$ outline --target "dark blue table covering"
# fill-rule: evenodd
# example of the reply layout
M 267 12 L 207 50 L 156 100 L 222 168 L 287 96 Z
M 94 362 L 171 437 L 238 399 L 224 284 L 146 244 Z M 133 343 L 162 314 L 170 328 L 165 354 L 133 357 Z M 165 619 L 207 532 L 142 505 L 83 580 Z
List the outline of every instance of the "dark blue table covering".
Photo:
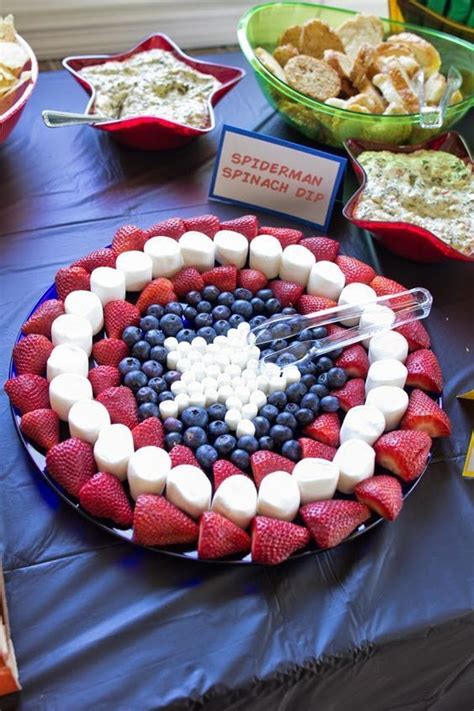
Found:
M 473 511 L 474 485 L 460 477 L 474 414 L 473 403 L 460 403 L 455 394 L 474 387 L 473 272 L 470 264 L 419 265 L 393 257 L 343 220 L 338 200 L 329 232 L 340 240 L 343 251 L 373 263 L 378 270 L 410 287 L 422 285 L 434 292 L 435 304 L 428 326 L 445 375 L 445 406 L 453 421 L 453 438 L 435 444 L 432 461 L 421 483 L 407 501 L 399 519 L 333 551 L 271 569 L 248 566 L 214 566 L 177 560 L 119 543 L 76 515 L 51 492 L 35 472 L 16 436 L 5 394 L 1 395 L 0 535 L 13 635 L 24 690 L 19 697 L 0 702 L 0 707 L 49 711 L 186 709 L 284 711 L 366 709 L 370 711 L 472 711 L 474 695 L 473 654 L 474 605 Z M 53 280 L 56 270 L 96 247 L 109 243 L 117 226 L 128 221 L 146 226 L 172 214 L 191 215 L 211 211 L 227 219 L 243 211 L 206 201 L 221 124 L 225 122 L 306 143 L 273 114 L 250 75 L 217 107 L 217 131 L 186 148 L 172 153 L 144 153 L 117 146 L 106 136 L 87 128 L 50 131 L 41 124 L 40 111 L 45 107 L 81 111 L 86 96 L 63 71 L 43 75 L 18 127 L 0 150 L 0 298 L 2 379 L 6 379 L 13 340 L 26 314 Z M 243 66 L 240 54 L 212 58 Z M 342 199 L 354 191 L 354 177 L 348 173 Z M 261 216 L 263 223 L 278 224 L 278 220 Z M 467 119 L 460 127 L 466 136 Z

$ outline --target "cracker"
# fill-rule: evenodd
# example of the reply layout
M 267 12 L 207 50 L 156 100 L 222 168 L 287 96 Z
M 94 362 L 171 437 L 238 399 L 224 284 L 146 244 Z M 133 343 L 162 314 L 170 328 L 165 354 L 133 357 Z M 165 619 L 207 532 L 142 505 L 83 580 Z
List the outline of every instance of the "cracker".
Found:
M 286 83 L 286 77 L 284 72 L 282 68 L 275 58 L 266 50 L 258 46 L 255 51 L 256 56 L 266 69 L 276 76 L 277 78 Z
M 0 17 L 0 42 L 16 42 L 16 34 L 14 26 L 14 17 L 10 14 L 4 18 Z
M 326 62 L 306 55 L 300 55 L 289 60 L 285 67 L 285 73 L 288 84 L 297 90 L 317 100 L 324 101 L 331 97 L 335 97 L 339 94 L 341 87 L 340 79 L 336 71 L 329 66 Z
M 302 27 L 298 25 L 288 27 L 277 42 L 278 46 L 289 44 L 293 45 L 295 47 L 299 50 L 301 50 L 301 41 Z
M 290 44 L 281 45 L 276 48 L 273 53 L 273 57 L 277 60 L 281 67 L 284 67 L 287 62 L 293 57 L 298 56 L 299 51 L 294 45 Z
M 0 42 L 0 65 L 12 72 L 15 76 L 19 76 L 24 66 L 27 62 L 29 58 L 25 50 L 21 46 L 14 42 Z
M 441 59 L 439 54 L 435 47 L 422 38 L 412 33 L 406 32 L 402 32 L 388 37 L 386 41 L 390 44 L 392 43 L 401 44 L 411 51 L 416 60 L 423 69 L 427 78 L 440 70 L 441 63 Z
M 378 18 L 372 15 L 358 14 L 355 18 L 347 20 L 337 28 L 336 33 L 341 40 L 345 51 L 351 57 L 355 57 L 361 45 L 365 43 L 373 47 L 377 46 L 383 39 L 384 30 L 382 21 Z
M 328 24 L 318 19 L 313 19 L 304 23 L 301 35 L 301 52 L 306 55 L 314 57 L 318 59 L 322 58 L 325 50 L 332 49 L 342 52 L 344 49 L 341 41 L 335 32 L 330 28 Z

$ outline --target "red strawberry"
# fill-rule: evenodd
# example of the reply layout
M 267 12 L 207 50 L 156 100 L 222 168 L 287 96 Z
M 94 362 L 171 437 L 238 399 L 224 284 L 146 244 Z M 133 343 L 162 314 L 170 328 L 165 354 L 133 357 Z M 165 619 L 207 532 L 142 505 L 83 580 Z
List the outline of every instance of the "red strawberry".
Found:
M 90 514 L 97 517 L 110 519 L 119 526 L 126 527 L 131 527 L 133 520 L 133 511 L 122 484 L 118 478 L 111 474 L 106 472 L 100 472 L 93 475 L 81 488 L 79 494 L 79 500 L 82 507 Z
M 31 440 L 40 447 L 47 450 L 59 443 L 59 419 L 56 413 L 52 409 L 41 408 L 43 409 L 34 410 L 24 414 L 21 419 L 20 428 L 24 436 Z
M 261 289 L 265 288 L 268 282 L 266 276 L 260 271 L 252 269 L 243 269 L 238 271 L 237 280 L 237 286 L 248 289 L 254 294 Z
M 19 410 L 22 415 L 31 411 L 44 408 L 50 409 L 49 394 L 49 384 L 47 380 L 39 375 L 26 373 L 8 380 L 4 385 L 4 389 L 13 407 Z
M 30 334 L 18 342 L 13 349 L 13 360 L 17 374 L 30 373 L 34 373 L 38 375 L 44 375 L 46 370 L 46 364 L 50 354 L 53 349 L 53 345 L 49 339 L 42 335 L 36 334 Z
M 176 445 L 172 447 L 169 453 L 171 460 L 172 464 L 172 468 L 176 467 L 183 464 L 192 465 L 201 468 L 191 449 L 183 445 Z
M 368 284 L 373 280 L 376 275 L 375 270 L 367 264 L 353 257 L 342 255 L 336 257 L 336 263 L 344 274 L 346 279 L 345 283 L 348 284 L 356 282 Z
M 251 455 L 251 466 L 254 479 L 257 486 L 259 486 L 264 477 L 268 474 L 275 471 L 283 471 L 291 473 L 296 463 L 282 456 L 267 450 L 259 450 Z
M 328 324 L 326 327 L 327 333 L 328 335 L 341 334 L 347 332 L 347 329 L 337 324 L 333 323 L 332 324 Z
M 387 475 L 376 475 L 362 481 L 357 484 L 354 490 L 354 494 L 359 502 L 366 505 L 371 509 L 384 518 L 393 521 L 398 516 L 403 504 L 402 489 L 400 483 L 395 477 Z
M 140 423 L 133 428 L 132 433 L 135 450 L 146 446 L 154 446 L 162 448 L 164 444 L 164 433 L 161 421 L 155 417 L 150 417 Z
M 297 244 L 303 237 L 303 233 L 299 230 L 283 227 L 284 228 L 267 226 L 261 226 L 259 230 L 259 234 L 271 235 L 277 238 L 283 248 L 293 244 Z
M 339 251 L 339 243 L 333 239 L 322 236 L 315 236 L 313 237 L 305 238 L 301 240 L 300 245 L 305 247 L 315 256 L 317 261 L 334 261 L 336 258 Z
M 138 414 L 136 400 L 131 390 L 123 385 L 106 389 L 99 394 L 96 399 L 104 405 L 108 411 L 113 424 L 118 423 L 123 424 L 132 430 L 138 423 Z
M 195 231 L 202 232 L 212 238 L 220 228 L 219 220 L 216 215 L 206 214 L 186 219 L 185 217 L 184 222 L 186 231 Z
M 312 536 L 320 548 L 330 548 L 339 544 L 358 526 L 370 517 L 370 511 L 366 505 L 350 500 L 333 499 L 331 500 L 317 501 L 307 504 L 300 509 L 300 513 Z
M 304 291 L 304 286 L 289 281 L 281 280 L 274 280 L 269 284 L 274 297 L 278 299 L 283 307 L 292 306 L 295 304 L 302 295 Z
M 140 321 L 140 314 L 136 306 L 125 300 L 116 300 L 107 303 L 104 307 L 104 314 L 105 328 L 108 338 L 121 339 L 123 331 L 127 326 L 138 326 Z
M 373 279 L 369 284 L 374 290 L 379 297 L 383 296 L 388 295 L 399 293 L 406 290 L 406 288 L 397 282 L 380 275 L 376 275 Z
M 112 249 L 108 248 L 102 248 L 96 250 L 74 262 L 71 266 L 74 267 L 81 267 L 90 273 L 95 269 L 99 267 L 115 267 L 116 255 Z
M 308 438 L 300 438 L 298 441 L 302 449 L 302 458 L 318 458 L 325 459 L 329 461 L 333 460 L 337 450 L 333 447 Z
M 142 230 L 138 227 L 134 225 L 123 225 L 116 232 L 112 241 L 112 249 L 115 255 L 128 251 L 136 250 L 140 252 L 143 248 L 145 240 L 145 236 Z
M 145 241 L 155 236 L 167 236 L 177 240 L 186 230 L 185 224 L 181 218 L 175 217 L 171 217 L 159 223 L 155 224 L 146 230 L 144 231 Z
M 347 347 L 339 357 L 335 360 L 335 365 L 342 368 L 346 371 L 347 375 L 353 378 L 361 378 L 365 379 L 367 375 L 369 367 L 369 362 L 366 350 L 359 344 L 354 344 L 354 345 Z
M 411 393 L 407 410 L 400 424 L 400 429 L 416 430 L 425 432 L 432 438 L 436 437 L 449 436 L 451 433 L 451 424 L 448 416 L 433 399 L 420 390 L 415 389 Z
M 126 344 L 121 340 L 114 338 L 109 338 L 98 341 L 93 345 L 92 352 L 92 356 L 98 365 L 104 365 L 117 366 L 121 360 L 129 355 L 128 348 Z
M 42 303 L 22 326 L 22 331 L 25 335 L 32 334 L 40 334 L 50 338 L 51 336 L 51 325 L 56 318 L 64 313 L 64 304 L 61 300 L 51 299 Z
M 304 527 L 281 520 L 261 516 L 257 516 L 254 520 L 252 526 L 251 547 L 252 561 L 256 563 L 274 565 L 282 562 L 295 552 L 306 546 L 310 540 L 309 531 Z
M 213 465 L 214 490 L 216 490 L 224 480 L 231 476 L 236 475 L 246 475 L 245 473 L 229 461 L 221 459 L 216 461 Z
M 171 301 L 176 301 L 177 299 L 176 295 L 174 292 L 172 282 L 166 278 L 158 277 L 158 278 L 149 283 L 142 291 L 137 301 L 136 306 L 140 313 L 144 313 L 150 305 L 155 304 L 165 305 Z
M 208 511 L 203 514 L 200 520 L 199 527 L 198 554 L 199 558 L 208 559 L 219 558 L 235 554 L 249 551 L 251 540 L 249 535 L 241 528 L 221 515 L 212 511 Z
M 217 287 L 222 291 L 232 291 L 236 289 L 237 283 L 237 268 L 233 265 L 222 266 L 217 267 L 203 273 L 202 277 L 205 285 L 213 285 Z
M 438 360 L 432 351 L 427 349 L 420 349 L 409 354 L 405 363 L 408 373 L 406 384 L 410 386 L 420 388 L 431 392 L 440 393 L 443 387 L 443 379 L 441 369 Z
M 84 442 L 78 438 L 74 437 L 57 444 L 50 449 L 46 456 L 46 467 L 49 473 L 66 491 L 78 498 L 81 487 L 96 473 L 96 466 L 93 453 L 93 447 L 88 443 Z
M 191 291 L 201 291 L 205 285 L 202 277 L 198 270 L 193 267 L 185 267 L 174 276 L 171 281 L 172 281 L 174 291 L 178 297 L 184 297 Z
M 303 294 L 299 299 L 296 305 L 297 310 L 302 314 L 308 314 L 330 308 L 337 306 L 336 302 L 328 298 Z
M 332 447 L 337 447 L 339 443 L 340 424 L 338 415 L 335 413 L 322 413 L 310 424 L 303 429 L 304 434 L 323 443 Z
M 257 236 L 259 229 L 259 225 L 257 217 L 254 215 L 248 214 L 250 215 L 245 215 L 238 218 L 226 221 L 220 223 L 220 230 L 231 230 L 242 234 L 250 241 Z
M 141 494 L 137 499 L 134 511 L 133 522 L 133 538 L 136 543 L 147 546 L 163 546 L 193 543 L 198 537 L 199 529 L 197 524 L 188 516 L 162 496 L 158 496 L 150 494 Z
M 55 278 L 56 290 L 59 298 L 64 300 L 69 293 L 76 290 L 90 290 L 90 275 L 88 271 L 82 267 L 64 267 L 66 268 L 59 269 Z
M 353 378 L 355 379 L 348 380 L 342 388 L 333 391 L 330 393 L 339 399 L 340 407 L 346 412 L 353 407 L 364 404 L 365 400 L 365 381 L 361 378 Z
M 428 349 L 431 344 L 430 337 L 426 329 L 420 321 L 413 321 L 413 322 L 406 324 L 395 329 L 397 331 L 407 339 L 410 351 L 414 351 L 421 348 Z
M 100 393 L 109 388 L 120 385 L 121 379 L 120 373 L 116 367 L 105 365 L 99 365 L 89 371 L 88 378 L 92 386 L 94 396 L 97 397 Z
M 410 481 L 418 477 L 422 472 L 426 464 L 431 446 L 431 437 L 425 432 L 410 430 L 394 430 L 381 436 L 374 445 L 376 456 L 376 462 L 401 478 L 406 481 Z

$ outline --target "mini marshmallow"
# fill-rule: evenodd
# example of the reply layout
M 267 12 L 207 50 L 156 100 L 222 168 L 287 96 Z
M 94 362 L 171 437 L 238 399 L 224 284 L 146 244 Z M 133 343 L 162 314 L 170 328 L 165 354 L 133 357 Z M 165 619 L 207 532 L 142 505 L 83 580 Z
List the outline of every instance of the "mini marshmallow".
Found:
M 218 390 L 218 397 L 219 397 L 218 401 L 221 403 L 225 404 L 226 400 L 230 397 L 233 396 L 233 388 L 230 386 L 221 386 Z
M 250 397 L 250 389 L 244 385 L 245 381 L 241 378 L 242 382 L 237 388 L 234 384 L 234 391 L 236 395 L 240 400 L 243 405 L 248 404 Z
M 94 446 L 94 456 L 98 470 L 108 472 L 114 475 L 123 482 L 126 479 L 128 462 L 134 451 L 134 446 L 132 434 L 129 428 L 122 424 L 112 424 L 102 429 Z
M 92 330 L 94 336 L 102 329 L 104 324 L 103 309 L 101 302 L 98 296 L 90 291 L 82 290 L 77 290 L 68 294 L 64 302 L 65 313 L 82 316 L 90 322 Z
M 50 383 L 49 388 L 49 396 L 51 407 L 62 421 L 67 421 L 70 410 L 75 403 L 84 400 L 92 400 L 93 396 L 92 387 L 90 381 L 85 376 L 69 373 L 65 373 L 55 377 Z
M 75 345 L 81 348 L 89 357 L 92 350 L 92 327 L 89 321 L 83 316 L 71 314 L 62 314 L 53 321 L 51 329 L 51 337 L 53 345 L 68 344 Z
M 179 407 L 175 400 L 165 400 L 160 403 L 159 406 L 160 415 L 163 420 L 169 417 L 176 417 L 179 413 Z
M 127 291 L 140 291 L 151 281 L 152 277 L 153 262 L 149 255 L 137 250 L 131 250 L 118 254 L 116 262 L 116 266 L 117 270 L 122 271 L 125 277 L 125 285 Z
M 360 317 L 359 326 L 360 330 L 368 328 L 377 327 L 381 331 L 391 329 L 395 321 L 395 315 L 393 311 L 387 307 L 379 304 L 369 304 L 363 311 Z M 364 347 L 368 348 L 370 343 L 370 338 L 366 338 L 363 342 Z
M 89 360 L 85 351 L 78 346 L 68 343 L 64 343 L 53 348 L 47 362 L 47 378 L 49 382 L 59 375 L 66 373 L 72 373 L 87 377 L 89 368 Z
M 90 281 L 90 288 L 91 292 L 97 295 L 103 306 L 112 301 L 125 299 L 126 293 L 125 276 L 123 272 L 111 267 L 98 267 L 91 272 Z
M 181 251 L 184 266 L 191 266 L 202 272 L 213 269 L 215 260 L 215 249 L 213 240 L 204 233 L 196 231 L 187 231 L 179 238 L 179 244 Z
M 192 517 L 197 519 L 199 516 L 210 508 L 212 489 L 210 481 L 201 469 L 192 465 L 180 465 L 171 469 L 167 475 L 166 490 L 166 496 L 169 501 Z
M 281 260 L 279 275 L 282 280 L 290 281 L 306 286 L 312 268 L 316 260 L 314 255 L 305 247 L 298 245 L 289 245 L 283 250 Z
M 373 336 L 370 341 L 368 357 L 370 363 L 386 359 L 395 359 L 404 363 L 408 355 L 408 343 L 405 337 L 401 334 L 395 331 L 384 331 Z
M 163 236 L 158 236 L 147 240 L 144 246 L 144 253 L 149 256 L 152 262 L 152 274 L 153 278 L 162 277 L 172 277 L 183 267 L 183 261 L 180 246 L 177 241 L 171 238 Z
M 377 294 L 371 287 L 365 284 L 356 282 L 344 286 L 339 296 L 338 303 L 339 306 L 356 306 L 360 304 L 369 304 L 377 299 Z M 349 318 L 341 319 L 340 323 L 344 326 L 351 327 L 356 325 L 359 321 L 360 317 Z
M 167 357 L 166 362 L 168 369 L 175 370 L 176 370 L 178 363 L 179 362 L 181 358 L 181 354 L 179 352 L 175 351 L 169 351 Z
M 401 388 L 405 385 L 408 373 L 406 366 L 398 360 L 392 359 L 377 361 L 370 366 L 367 376 L 365 387 L 366 394 L 374 388 L 385 385 L 389 385 Z
M 187 393 L 187 387 L 186 383 L 181 380 L 180 380 L 173 382 L 170 387 L 170 391 L 175 395 L 177 395 L 181 393 Z
M 250 268 L 260 271 L 269 279 L 278 277 L 282 255 L 282 248 L 278 239 L 270 235 L 259 235 L 250 242 L 250 249 L 249 264 Z
M 215 389 L 206 389 L 204 395 L 205 393 L 205 406 L 207 407 L 211 405 L 212 404 L 217 403 L 218 399 L 218 391 Z
M 202 353 L 205 353 L 207 348 L 207 344 L 206 340 L 202 337 L 197 336 L 193 339 L 191 343 L 194 351 L 195 350 L 196 350 Z
M 257 510 L 257 492 L 254 484 L 249 477 L 243 475 L 235 474 L 225 479 L 217 489 L 213 499 L 211 509 L 220 514 L 240 527 L 244 529 L 248 527 L 251 521 L 255 517 Z
M 350 439 L 341 444 L 337 451 L 333 461 L 335 465 L 339 470 L 339 476 L 337 485 L 337 489 L 343 493 L 350 494 L 353 490 L 357 483 L 372 476 L 374 472 L 375 460 L 375 451 L 365 441 L 358 439 Z
M 229 377 L 230 377 L 232 381 L 233 379 L 240 376 L 241 372 L 241 368 L 234 364 L 232 364 L 227 367 L 225 372 L 226 372 Z
M 266 475 L 262 481 L 259 488 L 257 502 L 257 512 L 262 515 L 287 521 L 292 521 L 295 517 L 298 511 L 300 504 L 300 493 L 297 481 L 289 473 L 282 471 L 276 471 Z
M 355 439 L 365 441 L 368 445 L 373 445 L 383 432 L 385 428 L 385 420 L 384 416 L 380 410 L 370 405 L 360 405 L 349 409 L 343 420 L 340 432 L 340 442 L 343 443 L 348 440 Z
M 182 374 L 181 378 L 181 382 L 188 384 L 195 381 L 196 380 L 195 375 L 193 371 L 187 371 Z
M 256 389 L 251 394 L 250 399 L 250 403 L 256 404 L 258 411 L 262 407 L 267 403 L 267 399 L 266 395 L 262 390 Z
M 243 419 L 237 424 L 236 433 L 237 438 L 244 436 L 255 436 L 255 426 L 250 419 Z
M 299 382 L 301 378 L 301 373 L 297 366 L 290 365 L 290 366 L 285 367 L 285 374 L 287 386 L 288 385 Z
M 336 263 L 322 260 L 313 265 L 309 274 L 307 285 L 307 293 L 313 295 L 323 297 L 337 301 L 339 298 L 345 284 L 345 275 Z
M 397 428 L 408 407 L 409 399 L 407 392 L 402 388 L 389 385 L 383 385 L 370 390 L 367 396 L 366 405 L 374 406 L 380 410 L 384 416 L 386 422 L 385 431 L 393 430 Z
M 242 418 L 242 414 L 240 410 L 236 408 L 232 408 L 227 410 L 224 420 L 230 430 L 234 431 L 237 427 Z M 220 397 L 219 400 L 220 403 Z
M 216 379 L 211 377 L 205 377 L 201 382 L 201 384 L 204 390 L 209 389 L 217 389 L 219 385 L 219 378 Z M 228 384 L 229 384 L 230 381 L 226 383 L 222 382 L 221 385 Z
M 187 353 L 192 349 L 191 343 L 190 343 L 186 341 L 181 341 L 183 342 L 178 342 L 177 351 L 182 354 L 187 354 L 189 358 L 189 356 L 191 354 Z
M 256 404 L 251 402 L 248 403 L 243 405 L 241 412 L 243 417 L 250 420 L 257 416 L 258 412 L 258 408 Z
M 236 395 L 233 394 L 227 398 L 225 402 L 225 405 L 228 410 L 232 409 L 236 409 L 240 411 L 242 410 L 243 403 L 242 402 Z
M 333 462 L 318 458 L 304 458 L 297 463 L 294 468 L 292 474 L 298 485 L 300 491 L 301 501 L 303 505 L 313 501 L 331 499 L 334 495 L 339 475 L 339 470 Z
M 206 396 L 204 393 L 197 392 L 190 394 L 189 395 L 189 404 L 198 407 L 205 407 L 206 405 Z
M 202 383 L 198 381 L 194 381 L 194 382 L 188 384 L 187 389 L 188 394 L 196 393 L 197 392 L 201 393 L 204 392 L 204 388 Z
M 174 401 L 178 407 L 178 412 L 180 413 L 190 405 L 189 396 L 185 393 L 178 393 L 175 398 Z
M 164 489 L 167 477 L 172 465 L 169 454 L 163 449 L 156 446 L 145 446 L 135 451 L 129 458 L 127 468 L 127 476 L 132 497 L 135 501 L 140 494 L 161 494 Z
M 265 395 L 269 393 L 269 378 L 264 375 L 260 375 L 258 376 L 257 377 L 257 383 L 258 389 L 262 391 Z M 287 382 L 289 382 L 288 380 L 287 378 Z
M 94 400 L 88 399 L 77 401 L 70 409 L 68 415 L 69 430 L 72 437 L 76 437 L 91 444 L 95 443 L 99 435 L 101 430 L 111 424 L 110 416 L 108 411 L 103 404 Z
M 186 372 L 184 371 L 189 371 L 191 367 L 191 362 L 190 360 L 186 358 L 180 357 L 176 365 L 176 370 L 182 373 Z
M 215 258 L 218 263 L 222 265 L 235 265 L 239 270 L 245 265 L 247 258 L 249 246 L 248 240 L 240 233 L 230 230 L 220 230 L 214 235 L 215 254 Z
M 172 337 L 167 337 L 164 341 L 163 345 L 167 350 L 169 352 L 173 352 L 178 350 L 178 342 L 176 338 L 171 336 Z

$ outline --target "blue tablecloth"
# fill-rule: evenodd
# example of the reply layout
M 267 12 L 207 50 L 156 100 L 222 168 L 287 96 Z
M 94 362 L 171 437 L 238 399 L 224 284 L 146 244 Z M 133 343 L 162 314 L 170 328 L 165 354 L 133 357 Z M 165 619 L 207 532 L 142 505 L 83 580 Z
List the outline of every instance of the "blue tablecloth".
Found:
M 371 711 L 471 711 L 474 692 L 472 668 L 473 634 L 473 485 L 460 477 L 474 413 L 473 404 L 457 402 L 455 394 L 474 387 L 473 268 L 468 264 L 419 265 L 393 257 L 343 220 L 338 200 L 330 230 L 341 242 L 343 251 L 374 263 L 377 269 L 409 286 L 424 285 L 434 293 L 435 304 L 428 326 L 445 375 L 445 405 L 454 425 L 452 438 L 436 444 L 431 465 L 395 523 L 384 525 L 347 546 L 272 569 L 249 566 L 216 567 L 178 560 L 136 549 L 107 536 L 59 501 L 36 474 L 16 436 L 5 394 L 1 400 L 0 532 L 12 630 L 24 689 L 19 698 L 0 702 L 0 707 L 50 711 L 116 711 L 176 709 L 287 711 L 367 709 Z M 117 146 L 106 136 L 87 128 L 50 131 L 41 124 L 40 111 L 45 107 L 79 111 L 85 106 L 85 95 L 64 72 L 44 73 L 18 127 L 0 150 L 0 262 L 1 374 L 6 379 L 12 344 L 26 313 L 51 283 L 56 270 L 89 251 L 109 242 L 117 226 L 127 221 L 146 226 L 171 214 L 191 215 L 211 211 L 228 218 L 242 211 L 206 202 L 209 181 L 221 125 L 226 122 L 305 143 L 273 114 L 250 75 L 218 106 L 216 132 L 175 153 L 147 154 Z M 234 54 L 213 59 L 243 66 L 242 56 Z M 344 198 L 354 189 L 354 177 L 347 175 Z M 266 216 L 265 223 L 279 224 Z

